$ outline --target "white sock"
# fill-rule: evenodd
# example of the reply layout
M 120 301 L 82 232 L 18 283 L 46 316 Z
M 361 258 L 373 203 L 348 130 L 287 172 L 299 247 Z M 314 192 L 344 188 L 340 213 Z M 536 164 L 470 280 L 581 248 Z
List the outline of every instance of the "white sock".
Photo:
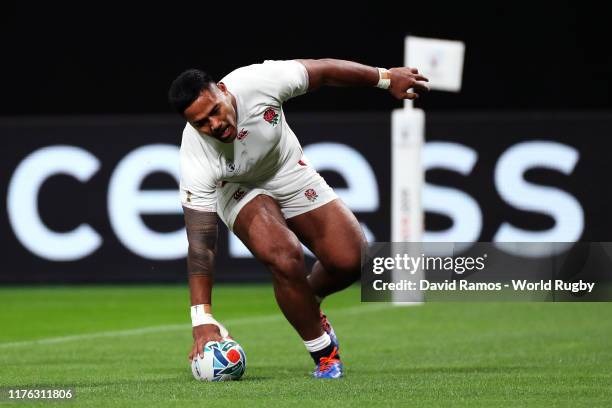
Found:
M 323 335 L 318 338 L 312 340 L 304 341 L 306 347 L 309 352 L 314 352 L 319 351 L 327 347 L 331 344 L 331 339 L 327 332 L 324 332 Z

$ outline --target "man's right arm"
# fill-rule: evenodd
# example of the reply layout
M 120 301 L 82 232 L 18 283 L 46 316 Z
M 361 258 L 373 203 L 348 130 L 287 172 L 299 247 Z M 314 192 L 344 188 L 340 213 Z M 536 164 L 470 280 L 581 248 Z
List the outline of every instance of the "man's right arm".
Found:
M 191 306 L 203 305 L 204 312 L 211 314 L 212 296 L 212 289 L 214 281 L 214 265 L 216 253 L 218 232 L 217 221 L 217 216 L 215 212 L 198 211 L 187 207 L 183 207 L 189 245 L 187 261 L 191 302 Z M 202 324 L 193 327 L 194 344 L 189 355 L 189 361 L 202 351 L 204 345 L 210 340 L 221 341 L 219 327 L 213 324 Z

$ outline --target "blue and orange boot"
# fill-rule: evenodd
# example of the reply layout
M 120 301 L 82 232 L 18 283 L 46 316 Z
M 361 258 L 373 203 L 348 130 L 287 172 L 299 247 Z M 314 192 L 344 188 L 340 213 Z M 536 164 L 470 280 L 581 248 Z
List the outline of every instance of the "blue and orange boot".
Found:
M 323 329 L 330 337 L 332 342 L 338 350 L 338 352 L 340 347 L 338 339 L 333 328 L 330 323 L 325 314 L 320 310 L 320 317 L 321 325 Z
M 320 358 L 316 368 L 313 373 L 314 378 L 333 379 L 337 379 L 343 377 L 343 365 L 338 355 L 338 351 L 337 347 L 334 347 L 330 355 L 326 356 Z

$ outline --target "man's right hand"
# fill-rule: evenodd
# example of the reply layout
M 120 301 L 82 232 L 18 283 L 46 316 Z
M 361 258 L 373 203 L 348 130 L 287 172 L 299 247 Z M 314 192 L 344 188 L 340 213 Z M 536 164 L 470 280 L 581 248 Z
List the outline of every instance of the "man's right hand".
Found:
M 192 332 L 194 341 L 191 352 L 190 352 L 188 357 L 190 362 L 198 355 L 202 355 L 204 346 L 207 342 L 212 341 L 221 341 L 223 340 L 221 336 L 219 327 L 213 324 L 207 324 L 193 327 Z

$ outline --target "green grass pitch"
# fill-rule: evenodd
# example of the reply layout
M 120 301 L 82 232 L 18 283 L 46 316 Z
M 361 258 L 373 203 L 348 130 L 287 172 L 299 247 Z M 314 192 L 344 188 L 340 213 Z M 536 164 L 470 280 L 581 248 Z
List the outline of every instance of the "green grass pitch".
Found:
M 347 376 L 339 381 L 321 381 L 308 377 L 313 365 L 302 343 L 278 310 L 270 285 L 217 285 L 214 295 L 215 315 L 247 351 L 247 371 L 242 381 L 231 383 L 198 383 L 192 378 L 187 356 L 191 343 L 187 288 L 183 286 L 91 286 L 43 288 L 2 288 L 0 297 L 0 406 L 157 407 L 231 407 L 332 406 L 336 407 L 381 406 L 445 406 L 460 407 L 524 406 L 612 407 L 612 303 L 433 303 L 412 307 L 395 307 L 383 304 L 360 304 L 358 288 L 352 288 L 327 300 L 324 307 L 339 336 Z M 73 402 L 11 402 L 6 399 L 7 388 L 54 387 L 73 387 L 77 392 Z

